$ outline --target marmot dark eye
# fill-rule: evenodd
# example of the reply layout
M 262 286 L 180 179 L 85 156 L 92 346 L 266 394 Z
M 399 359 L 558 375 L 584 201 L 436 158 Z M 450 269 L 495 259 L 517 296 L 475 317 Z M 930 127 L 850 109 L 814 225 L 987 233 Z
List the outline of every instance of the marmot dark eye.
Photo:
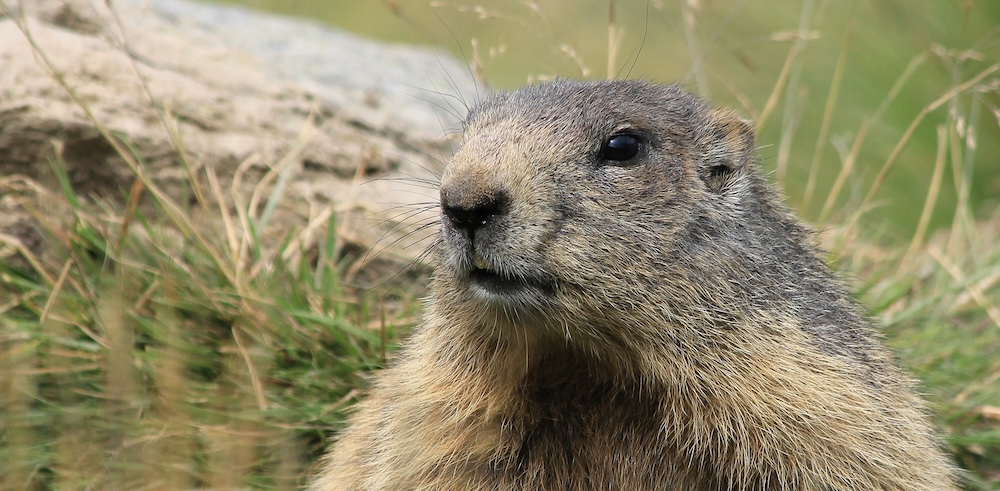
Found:
M 622 163 L 630 161 L 636 158 L 639 154 L 642 143 L 638 136 L 630 134 L 618 134 L 611 137 L 605 142 L 600 151 L 600 156 L 601 160 L 613 163 Z

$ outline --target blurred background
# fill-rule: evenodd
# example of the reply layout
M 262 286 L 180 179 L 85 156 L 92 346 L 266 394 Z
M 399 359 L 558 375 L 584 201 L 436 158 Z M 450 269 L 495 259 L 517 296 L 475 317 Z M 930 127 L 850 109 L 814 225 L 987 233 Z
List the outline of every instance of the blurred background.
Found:
M 352 32 L 393 42 L 437 46 L 466 61 L 483 84 L 495 89 L 510 89 L 544 78 L 632 78 L 682 84 L 718 105 L 733 107 L 759 124 L 758 157 L 786 190 L 790 202 L 805 218 L 824 225 L 831 215 L 853 213 L 861 204 L 875 208 L 862 221 L 882 240 L 908 239 L 918 224 L 935 166 L 936 126 L 956 119 L 966 151 L 963 167 L 942 172 L 940 191 L 928 223 L 930 232 L 951 222 L 960 199 L 974 210 L 992 209 L 1000 196 L 1000 90 L 995 79 L 929 109 L 932 103 L 1000 60 L 1000 2 L 965 0 L 929 2 L 807 0 L 802 2 L 589 0 L 520 1 L 471 0 L 351 2 L 239 0 L 230 3 L 289 15 L 308 17 Z M 885 182 L 865 204 L 864 198 L 893 152 Z M 838 189 L 831 189 L 846 162 L 850 165 Z M 912 124 L 912 134 L 900 144 Z M 832 190 L 835 202 L 826 204 Z

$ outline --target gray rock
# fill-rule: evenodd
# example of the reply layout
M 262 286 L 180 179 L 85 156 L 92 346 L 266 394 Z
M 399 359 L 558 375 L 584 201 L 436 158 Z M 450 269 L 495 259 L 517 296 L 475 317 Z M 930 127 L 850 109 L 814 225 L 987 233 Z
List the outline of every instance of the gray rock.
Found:
M 219 177 L 228 207 L 250 210 L 268 237 L 283 237 L 292 229 L 307 248 L 333 212 L 346 249 L 389 248 L 378 256 L 387 261 L 411 261 L 424 247 L 420 241 L 407 240 L 408 248 L 393 246 L 409 229 L 400 222 L 418 225 L 434 218 L 433 207 L 413 208 L 436 199 L 434 190 L 419 183 L 434 180 L 450 150 L 450 135 L 480 90 L 466 68 L 444 53 L 418 47 L 385 45 L 303 20 L 286 19 L 233 7 L 199 4 L 182 0 L 116 0 L 111 11 L 101 0 L 37 0 L 0 20 L 0 175 L 53 186 L 48 160 L 59 154 L 78 193 L 98 199 L 121 199 L 135 178 L 135 172 L 107 140 L 107 133 L 127 144 L 146 173 L 165 194 L 185 207 L 194 200 L 193 179 L 210 199 L 206 176 L 209 170 Z M 9 252 L 11 236 L 29 239 L 16 231 L 29 229 L 22 207 L 28 198 L 22 185 L 18 199 L 0 200 L 0 233 L 6 233 Z M 46 62 L 34 53 L 25 32 L 35 41 Z M 53 72 L 64 80 L 76 101 L 56 81 Z M 275 207 L 264 205 L 274 196 Z M 409 207 L 417 214 L 399 213 Z

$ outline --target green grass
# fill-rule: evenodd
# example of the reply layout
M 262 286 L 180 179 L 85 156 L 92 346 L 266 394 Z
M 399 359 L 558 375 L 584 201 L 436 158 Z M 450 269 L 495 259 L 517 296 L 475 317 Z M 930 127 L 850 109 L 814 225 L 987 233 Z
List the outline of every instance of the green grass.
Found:
M 38 223 L 52 249 L 42 258 L 6 263 L 0 271 L 2 378 L 5 432 L 0 444 L 7 489 L 185 489 L 201 486 L 222 489 L 247 486 L 282 489 L 294 487 L 304 473 L 303 465 L 317 457 L 331 429 L 337 428 L 366 371 L 382 365 L 397 333 L 377 302 L 367 303 L 341 289 L 339 256 L 332 242 L 292 263 L 264 259 L 280 244 L 262 244 L 251 234 L 246 236 L 251 254 L 246 259 L 228 256 L 223 245 L 200 240 L 186 224 L 170 220 L 154 205 L 149 213 L 124 214 L 121 206 L 89 204 L 71 192 L 36 196 L 47 202 L 57 201 L 67 220 L 49 221 L 40 212 Z
M 330 436 L 341 424 L 370 370 L 383 366 L 419 307 L 405 289 L 392 301 L 351 288 L 341 278 L 354 258 L 339 248 L 334 216 L 320 245 L 303 251 L 292 238 L 267 242 L 257 235 L 261 219 L 249 208 L 232 211 L 213 204 L 226 201 L 212 184 L 212 174 L 191 179 L 199 214 L 172 201 L 146 177 L 140 156 L 93 118 L 92 122 L 135 170 L 135 184 L 119 200 L 76 195 L 57 157 L 48 163 L 62 186 L 48 191 L 19 176 L 0 177 L 0 195 L 21 201 L 48 250 L 37 257 L 16 238 L 0 236 L 0 455 L 3 489 L 150 489 L 227 488 L 292 489 L 300 484 Z M 831 203 L 823 217 L 821 241 L 884 328 L 886 339 L 919 380 L 957 461 L 968 473 L 968 489 L 1000 489 L 1000 210 L 971 199 L 977 148 L 967 136 L 995 107 L 997 75 L 989 64 L 959 67 L 954 82 L 909 105 L 917 110 L 895 111 L 889 89 L 868 113 L 885 104 L 886 119 L 901 119 L 896 132 L 869 128 L 888 148 L 875 169 L 893 166 L 891 148 L 909 149 L 914 139 L 905 129 L 931 134 L 927 176 L 913 192 L 919 205 L 906 232 L 868 226 L 865 216 L 885 210 L 875 182 L 850 179 L 850 149 L 866 137 L 863 131 L 839 135 L 837 104 L 825 104 L 819 120 L 834 120 L 821 144 L 790 155 L 787 173 L 808 175 L 816 147 L 842 159 L 830 177 L 813 179 L 817 194 Z M 780 82 L 780 68 L 767 75 L 773 90 L 749 102 L 758 118 L 768 119 L 761 142 L 780 142 L 793 128 L 786 96 L 795 84 Z M 903 72 L 893 77 L 903 88 L 912 82 Z M 207 215 L 216 219 L 198 223 L 193 217 Z M 266 198 L 275 204 L 283 198 L 278 193 Z M 790 68 L 803 60 L 789 55 Z

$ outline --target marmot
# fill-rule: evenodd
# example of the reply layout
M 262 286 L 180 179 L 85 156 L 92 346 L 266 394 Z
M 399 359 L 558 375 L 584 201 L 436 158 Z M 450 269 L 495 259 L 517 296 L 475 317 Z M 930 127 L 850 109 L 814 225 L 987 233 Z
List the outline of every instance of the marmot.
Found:
M 750 125 L 730 111 L 713 109 L 680 88 L 630 81 L 583 82 L 555 81 L 492 96 L 471 110 L 464 124 L 464 142 L 443 172 L 440 187 L 440 235 L 434 246 L 436 268 L 424 317 L 394 366 L 380 374 L 310 488 L 317 491 L 382 490 L 957 490 L 953 471 L 910 380 L 880 343 L 865 313 L 821 260 L 806 229 L 790 214 L 753 160 L 755 136 Z

